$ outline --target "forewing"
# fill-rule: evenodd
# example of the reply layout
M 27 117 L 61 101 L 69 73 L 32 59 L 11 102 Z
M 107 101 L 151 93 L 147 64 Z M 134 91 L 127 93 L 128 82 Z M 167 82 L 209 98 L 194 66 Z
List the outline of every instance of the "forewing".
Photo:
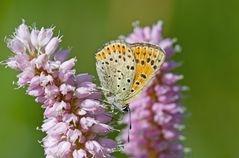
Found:
M 129 94 L 131 89 L 135 74 L 136 65 L 134 55 L 128 44 L 122 41 L 113 41 L 109 43 L 108 43 L 101 49 L 96 53 L 96 66 L 98 75 L 101 83 L 101 87 L 106 91 L 111 92 L 106 94 L 110 95 L 108 94 L 113 95 L 116 99 L 120 100 L 124 100 Z
M 164 61 L 165 57 L 165 54 L 163 50 L 159 47 L 155 45 L 144 43 L 134 43 L 136 44 L 131 44 L 131 48 L 134 54 L 136 62 L 136 67 L 135 78 L 131 88 L 131 92 L 133 92 L 126 98 L 128 103 L 145 87 L 154 76 L 155 74 L 159 69 Z

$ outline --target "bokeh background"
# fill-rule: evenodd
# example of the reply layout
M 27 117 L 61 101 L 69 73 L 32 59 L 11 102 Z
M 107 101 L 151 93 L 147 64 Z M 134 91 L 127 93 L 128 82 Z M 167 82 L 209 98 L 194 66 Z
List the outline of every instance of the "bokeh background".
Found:
M 76 56 L 78 60 L 77 67 L 78 72 L 87 72 L 96 75 L 95 69 L 94 56 L 95 51 L 104 43 L 110 40 L 115 39 L 121 34 L 127 34 L 132 31 L 131 23 L 136 20 L 140 20 L 142 25 L 150 25 L 159 20 L 164 20 L 165 37 L 177 37 L 179 43 L 183 49 L 182 53 L 178 54 L 175 59 L 183 62 L 183 66 L 175 71 L 184 74 L 185 78 L 181 83 L 190 86 L 190 91 L 186 92 L 184 104 L 187 108 L 188 116 L 185 120 L 186 127 L 185 132 L 186 139 L 185 145 L 192 148 L 192 152 L 186 155 L 187 158 L 238 158 L 239 154 L 238 150 L 239 146 L 239 8 L 239 0 L 233 0 L 143 0 L 106 0 L 96 1 L 71 0 L 67 1 L 63 0 L 0 0 L 0 61 L 4 60 L 11 55 L 4 42 L 4 37 L 13 33 L 15 27 L 21 23 L 21 19 L 25 19 L 28 24 L 35 24 L 40 27 L 43 26 L 57 26 L 55 30 L 64 36 L 63 39 L 62 47 L 67 48 L 72 48 L 72 52 L 71 57 Z M 16 72 L 15 72 L 0 65 L 0 158 L 40 158 L 44 157 L 42 148 L 37 140 L 41 140 L 44 135 L 35 129 L 42 124 L 42 111 L 39 104 L 34 103 L 34 99 L 26 95 L 24 89 L 17 89 L 16 85 L 11 84 L 16 80 Z

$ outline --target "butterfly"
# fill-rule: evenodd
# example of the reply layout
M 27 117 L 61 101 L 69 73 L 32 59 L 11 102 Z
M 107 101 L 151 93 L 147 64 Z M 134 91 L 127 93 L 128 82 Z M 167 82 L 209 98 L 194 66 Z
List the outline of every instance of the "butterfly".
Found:
M 165 59 L 165 51 L 158 46 L 152 44 L 146 43 L 136 43 L 130 44 L 123 41 L 112 41 L 105 44 L 102 48 L 97 51 L 96 56 L 96 68 L 99 79 L 101 84 L 101 88 L 106 98 L 108 103 L 113 105 L 122 111 L 126 110 L 129 103 L 134 100 L 143 89 L 143 88 L 147 86 L 160 68 Z

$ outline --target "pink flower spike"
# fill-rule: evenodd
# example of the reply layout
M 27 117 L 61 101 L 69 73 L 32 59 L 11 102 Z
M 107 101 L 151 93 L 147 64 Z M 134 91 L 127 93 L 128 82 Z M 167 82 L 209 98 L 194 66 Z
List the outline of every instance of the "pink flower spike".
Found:
M 114 129 L 110 126 L 105 124 L 99 123 L 95 124 L 92 128 L 92 130 L 94 133 L 101 134 L 105 134 L 109 133 Z
M 166 61 L 156 75 L 151 85 L 150 85 L 144 90 L 140 96 L 129 105 L 131 109 L 132 128 L 129 134 L 130 142 L 128 142 L 128 127 L 123 131 L 121 138 L 125 141 L 124 152 L 131 157 L 140 158 L 146 158 L 150 157 L 155 158 L 184 158 L 184 148 L 180 139 L 182 134 L 180 129 L 178 127 L 182 126 L 182 119 L 184 116 L 184 109 L 181 105 L 181 96 L 183 88 L 175 82 L 182 79 L 183 75 L 176 75 L 170 71 L 180 65 L 172 61 L 171 57 L 176 53 L 173 45 L 175 40 L 168 38 L 164 39 L 162 35 L 162 22 L 159 22 L 151 27 L 142 27 L 136 26 L 133 32 L 124 39 L 130 43 L 141 42 L 145 42 L 155 44 L 164 49 L 166 53 Z M 128 123 L 129 115 L 126 115 L 123 119 L 125 123 Z
M 40 48 L 45 46 L 51 39 L 53 35 L 53 29 L 47 29 L 41 28 L 40 32 L 38 34 L 37 40 Z
M 80 84 L 84 82 L 91 82 L 93 77 L 90 75 L 86 73 L 84 74 L 80 74 L 76 76 L 76 81 L 79 85 Z
M 68 129 L 67 136 L 70 142 L 75 143 L 77 139 L 81 139 L 82 135 L 82 132 L 81 131 L 77 129 L 73 130 L 70 129 L 69 131 Z
M 100 106 L 101 106 L 99 101 L 94 100 L 90 99 L 87 99 L 82 102 L 81 103 L 81 108 L 86 111 L 90 111 L 93 112 L 99 109 L 97 108 Z
M 59 144 L 57 147 L 58 151 L 57 149 L 57 156 L 60 157 L 68 157 L 68 155 L 71 151 L 71 143 L 66 141 L 64 141 L 60 143 Z
M 76 89 L 76 95 L 79 99 L 89 97 L 87 96 L 91 95 L 91 89 L 90 89 L 86 87 L 80 87 Z
M 17 54 L 23 54 L 25 51 L 24 45 L 23 44 L 19 39 L 15 38 L 12 39 L 7 42 L 7 46 L 10 50 L 11 48 L 11 51 Z
M 75 89 L 76 88 L 70 85 L 64 84 L 63 83 L 60 87 L 60 90 L 63 95 L 65 95 L 69 93 L 69 92 L 73 92 Z
M 82 128 L 87 130 L 95 124 L 97 123 L 95 119 L 90 117 L 82 117 L 80 121 L 80 124 Z
M 73 158 L 87 158 L 87 155 L 85 150 L 79 149 L 81 150 L 75 150 L 73 153 Z
M 57 123 L 57 119 L 55 118 L 50 118 L 46 120 L 44 120 L 44 124 L 42 126 L 42 131 L 47 131 L 51 128 L 55 126 Z
M 66 49 L 68 50 L 60 50 L 57 52 L 52 55 L 54 55 L 54 59 L 58 61 L 62 61 L 61 62 L 65 61 L 70 53 L 70 49 Z
M 102 158 L 104 156 L 103 147 L 96 141 L 87 141 L 85 147 L 86 145 L 86 148 L 88 151 L 89 152 L 93 155 L 95 156 L 98 155 L 102 155 Z
M 59 137 L 53 137 L 47 136 L 43 139 L 44 145 L 45 147 L 50 148 L 57 146 L 58 143 L 59 145 Z
M 48 130 L 47 133 L 51 135 L 59 135 L 64 134 L 67 130 L 68 128 L 67 124 L 63 122 L 60 122 L 58 123 Z
M 163 41 L 162 38 L 162 24 L 164 24 L 160 21 L 158 22 L 154 25 L 153 24 L 151 31 L 152 29 L 151 36 L 153 43 L 157 44 L 161 41 Z
M 28 42 L 30 41 L 30 34 L 28 26 L 23 22 L 16 30 L 16 38 L 20 40 L 24 45 L 28 46 Z
M 23 23 L 16 30 L 16 32 L 12 38 L 7 40 L 7 44 L 10 50 L 14 52 L 13 56 L 8 59 L 6 63 L 9 67 L 17 70 L 21 72 L 17 75 L 18 81 L 17 83 L 19 87 L 25 86 L 27 89 L 27 94 L 35 97 L 35 101 L 41 103 L 41 106 L 44 110 L 44 120 L 40 130 L 46 133 L 46 137 L 42 141 L 46 158 L 81 158 L 96 157 L 94 158 L 110 157 L 113 150 L 110 146 L 100 144 L 101 138 L 105 135 L 111 132 L 112 127 L 106 124 L 112 119 L 111 115 L 107 113 L 102 104 L 97 100 L 101 100 L 101 92 L 97 90 L 96 85 L 92 81 L 92 76 L 85 74 L 76 74 L 75 65 L 76 59 L 74 58 L 67 60 L 67 57 L 70 52 L 69 50 L 63 51 L 57 51 L 61 38 L 53 36 L 53 28 L 43 28 L 39 30 L 36 28 L 32 28 Z M 101 116 L 107 116 L 107 119 Z
M 36 68 L 38 68 L 38 69 L 44 66 L 48 60 L 48 57 L 50 57 L 46 54 L 42 54 L 40 55 L 36 58 L 31 61 L 31 62 L 35 64 Z
M 62 119 L 63 121 L 69 124 L 72 122 L 72 123 L 77 124 L 79 120 L 79 118 L 77 117 L 78 116 L 72 113 L 69 114 L 64 114 L 64 115 Z
M 99 122 L 103 123 L 107 123 L 111 121 L 112 119 L 112 115 L 103 113 L 101 115 L 100 113 L 97 117 L 97 120 L 99 120 Z
M 64 62 L 60 65 L 60 71 L 64 72 L 63 73 L 67 71 L 72 69 L 75 65 L 76 59 L 74 58 L 71 59 Z
M 45 53 L 49 55 L 52 55 L 56 50 L 58 46 L 61 41 L 58 37 L 54 37 L 54 39 L 53 37 L 47 45 L 45 49 Z
M 39 30 L 33 29 L 31 32 L 30 38 L 31 40 L 32 45 L 36 48 L 39 49 L 39 45 L 38 41 L 37 37 L 38 39 Z
M 117 147 L 117 143 L 111 139 L 105 138 L 99 138 L 99 143 L 104 147 L 110 149 L 115 149 Z

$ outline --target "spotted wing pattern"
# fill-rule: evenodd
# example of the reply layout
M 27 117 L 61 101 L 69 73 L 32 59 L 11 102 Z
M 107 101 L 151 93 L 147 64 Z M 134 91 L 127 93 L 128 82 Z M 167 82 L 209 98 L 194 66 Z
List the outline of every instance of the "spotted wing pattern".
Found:
M 101 82 L 101 86 L 104 91 L 106 97 L 108 97 L 112 96 L 116 98 L 116 100 L 123 100 L 129 95 L 135 75 L 136 63 L 134 55 L 130 47 L 125 42 L 121 41 L 112 41 L 112 42 L 105 44 L 103 48 L 99 50 L 96 54 L 96 67 L 100 82 Z
M 136 69 L 134 81 L 131 88 L 131 93 L 126 99 L 126 103 L 128 103 L 147 85 L 154 76 L 156 72 L 157 72 L 164 61 L 165 57 L 165 54 L 163 50 L 159 47 L 155 45 L 143 43 L 134 43 L 136 44 L 131 44 L 130 46 L 134 54 L 136 62 Z

